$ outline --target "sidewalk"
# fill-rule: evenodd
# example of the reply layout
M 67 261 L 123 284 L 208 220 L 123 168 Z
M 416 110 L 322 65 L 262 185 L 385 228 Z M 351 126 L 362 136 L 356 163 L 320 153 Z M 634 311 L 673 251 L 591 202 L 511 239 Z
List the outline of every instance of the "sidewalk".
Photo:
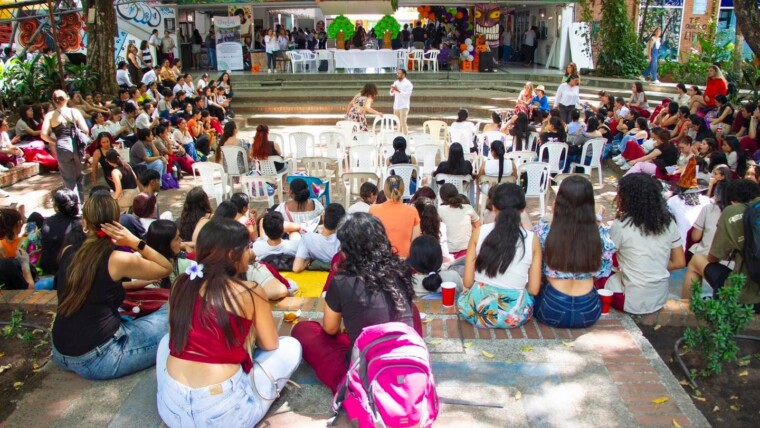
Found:
M 437 427 L 651 426 L 656 427 L 674 426 L 674 419 L 681 426 L 705 427 L 709 425 L 632 320 L 626 315 L 616 313 L 605 316 L 592 329 L 574 330 L 549 328 L 532 320 L 518 330 L 479 330 L 464 322 L 460 322 L 452 309 L 441 308 L 439 301 L 423 301 L 420 307 L 430 321 L 424 324 L 425 334 L 431 354 L 438 392 L 442 399 L 455 399 L 504 407 L 496 408 L 442 404 Z M 45 376 L 38 387 L 23 397 L 16 411 L 5 423 L 4 427 L 163 427 L 155 406 L 155 373 L 152 369 L 118 380 L 103 382 L 86 381 L 49 363 L 43 370 Z M 275 403 L 260 427 L 323 427 L 330 414 L 332 397 L 328 389 L 320 385 L 310 368 L 303 362 L 292 379 L 301 386 L 300 390 L 290 386 Z M 301 308 L 303 319 L 320 319 L 323 302 L 315 299 L 288 298 L 275 306 L 275 314 L 281 335 L 288 335 L 293 325 L 280 321 L 284 312 Z M 664 404 L 655 404 L 651 401 L 663 397 L 669 398 Z M 338 426 L 347 427 L 348 423 L 343 419 Z

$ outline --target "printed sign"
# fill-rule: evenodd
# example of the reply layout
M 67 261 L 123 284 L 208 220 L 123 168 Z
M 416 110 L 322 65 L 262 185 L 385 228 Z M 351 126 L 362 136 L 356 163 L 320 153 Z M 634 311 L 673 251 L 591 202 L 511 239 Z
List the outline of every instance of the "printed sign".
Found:
M 213 18 L 215 31 L 216 43 L 217 65 L 218 70 L 241 70 L 244 68 L 243 59 L 243 54 L 240 30 L 240 20 L 239 16 L 217 16 Z

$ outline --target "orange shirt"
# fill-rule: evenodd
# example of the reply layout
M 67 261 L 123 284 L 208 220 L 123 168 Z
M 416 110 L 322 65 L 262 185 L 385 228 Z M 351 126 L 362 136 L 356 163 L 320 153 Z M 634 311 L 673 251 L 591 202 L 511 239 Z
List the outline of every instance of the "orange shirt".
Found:
M 187 123 L 189 132 L 190 134 L 193 138 L 197 138 L 200 134 L 198 131 L 198 133 L 194 132 L 194 128 L 198 125 L 198 122 L 194 119 L 189 119 Z M 201 125 L 201 132 L 203 128 Z
M 20 244 L 24 238 L 22 237 L 18 237 L 10 242 L 6 238 L 0 239 L 0 246 L 4 251 L 4 258 L 9 259 L 16 258 L 17 254 L 17 250 Z
M 371 205 L 369 212 L 380 220 L 384 227 L 391 245 L 396 249 L 397 253 L 400 257 L 409 257 L 413 231 L 414 227 L 420 224 L 419 214 L 414 206 L 405 205 L 399 201 L 387 201 L 384 203 Z

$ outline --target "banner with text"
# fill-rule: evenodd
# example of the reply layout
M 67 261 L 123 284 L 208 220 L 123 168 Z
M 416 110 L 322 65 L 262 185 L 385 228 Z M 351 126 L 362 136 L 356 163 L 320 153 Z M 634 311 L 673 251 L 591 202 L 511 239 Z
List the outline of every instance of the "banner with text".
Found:
M 213 20 L 216 38 L 216 49 L 218 70 L 240 70 L 244 69 L 242 44 L 240 30 L 241 21 L 239 16 L 215 16 Z

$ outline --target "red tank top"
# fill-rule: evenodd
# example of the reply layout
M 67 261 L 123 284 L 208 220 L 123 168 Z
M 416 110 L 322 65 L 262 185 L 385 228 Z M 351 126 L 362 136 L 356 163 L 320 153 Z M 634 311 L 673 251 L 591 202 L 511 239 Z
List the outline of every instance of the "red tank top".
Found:
M 201 314 L 201 298 L 199 297 L 195 303 L 192 324 L 185 349 L 179 354 L 171 350 L 171 356 L 190 361 L 217 364 L 241 364 L 244 371 L 248 374 L 254 365 L 248 352 L 245 348 L 245 342 L 253 322 L 249 320 L 228 312 L 229 322 L 238 345 L 230 348 L 227 344 L 221 328 L 217 322 L 212 311 Z M 241 325 L 242 330 L 238 328 L 238 321 Z

